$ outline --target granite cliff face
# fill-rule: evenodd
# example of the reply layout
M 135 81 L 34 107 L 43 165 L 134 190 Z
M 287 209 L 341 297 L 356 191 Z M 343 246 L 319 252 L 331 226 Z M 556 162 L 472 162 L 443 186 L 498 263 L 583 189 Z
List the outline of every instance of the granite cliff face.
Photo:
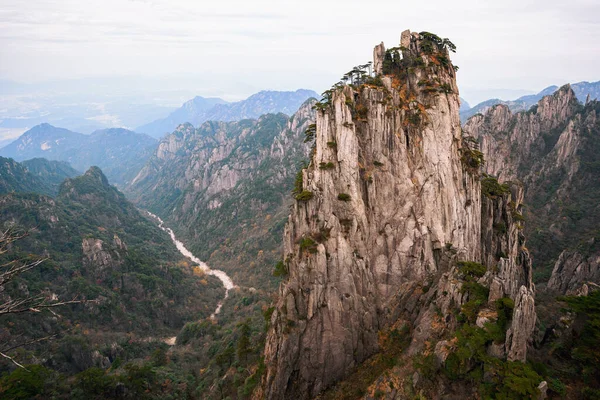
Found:
M 576 251 L 569 251 L 565 250 L 560 255 L 552 271 L 547 287 L 562 294 L 571 295 L 588 295 L 591 290 L 596 290 L 600 288 L 600 253 L 596 252 L 589 255 L 587 257 Z
M 513 360 L 524 360 L 535 317 L 531 266 L 518 225 L 513 219 L 522 199 L 522 189 L 516 186 L 510 189 L 497 183 L 504 190 L 482 194 L 478 162 L 468 163 L 478 152 L 462 138 L 459 116 L 459 99 L 454 70 L 447 51 L 455 48 L 450 42 L 424 32 L 420 34 L 404 31 L 399 47 L 388 50 L 381 44 L 374 49 L 375 76 L 352 85 L 337 85 L 317 107 L 316 144 L 309 167 L 302 171 L 302 180 L 284 235 L 284 261 L 290 277 L 280 288 L 265 348 L 266 375 L 256 396 L 273 399 L 314 397 L 347 375 L 363 361 L 378 351 L 380 333 L 402 319 L 410 326 L 411 338 L 406 354 L 419 354 L 445 339 L 450 340 L 459 323 L 457 315 L 463 305 L 473 298 L 465 279 L 464 262 L 486 263 L 486 272 L 477 275 L 477 284 L 490 289 L 477 312 L 493 309 L 496 300 L 508 297 L 515 302 L 514 316 L 498 355 Z M 494 229 L 501 222 L 505 229 Z
M 504 105 L 495 106 L 483 115 L 474 116 L 464 126 L 465 133 L 477 139 L 486 160 L 484 171 L 503 180 L 517 180 L 522 182 L 525 188 L 526 220 L 525 230 L 539 273 L 539 279 L 544 281 L 550 279 L 547 286 L 562 293 L 573 293 L 587 281 L 600 283 L 596 260 L 599 253 L 600 236 L 597 227 L 600 222 L 600 186 L 597 179 L 599 156 L 600 123 L 598 117 L 600 106 L 597 101 L 591 101 L 584 105 L 579 102 L 573 90 L 567 84 L 551 95 L 543 98 L 529 111 L 514 114 Z

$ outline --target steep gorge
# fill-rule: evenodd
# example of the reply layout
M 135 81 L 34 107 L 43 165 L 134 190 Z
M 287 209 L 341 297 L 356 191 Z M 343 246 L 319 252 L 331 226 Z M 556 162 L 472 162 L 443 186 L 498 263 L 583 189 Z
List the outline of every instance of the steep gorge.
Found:
M 403 32 L 399 46 L 386 51 L 383 43 L 374 49 L 375 75 L 360 84 L 336 85 L 317 107 L 316 142 L 309 167 L 303 170 L 297 199 L 285 229 L 283 258 L 289 277 L 280 287 L 277 305 L 272 315 L 265 350 L 266 373 L 256 399 L 312 398 L 348 375 L 380 349 L 380 334 L 402 320 L 411 332 L 407 355 L 435 353 L 441 364 L 456 349 L 455 332 L 467 317 L 483 329 L 484 323 L 498 320 L 497 301 L 508 298 L 515 306 L 502 343 L 493 342 L 498 359 L 524 360 L 535 320 L 531 266 L 519 223 L 513 217 L 519 213 L 523 190 L 517 185 L 498 185 L 502 190 L 482 193 L 478 161 L 468 162 L 478 153 L 463 139 L 459 117 L 459 100 L 454 66 L 450 63 L 449 52 L 454 46 L 432 34 Z M 389 385 L 384 398 L 394 398 L 400 393 Z M 477 273 L 468 272 L 476 264 Z
M 314 121 L 314 112 L 311 108 L 315 99 L 305 102 L 292 117 L 281 114 L 266 114 L 256 120 L 244 120 L 237 122 L 206 122 L 196 129 L 190 124 L 180 125 L 176 131 L 162 140 L 153 156 L 127 189 L 138 204 L 161 217 L 188 246 L 191 251 L 212 266 L 225 271 L 237 283 L 258 288 L 273 290 L 278 282 L 271 273 L 281 246 L 279 240 L 291 200 L 289 196 L 295 173 L 308 154 L 309 144 L 302 144 L 305 129 Z

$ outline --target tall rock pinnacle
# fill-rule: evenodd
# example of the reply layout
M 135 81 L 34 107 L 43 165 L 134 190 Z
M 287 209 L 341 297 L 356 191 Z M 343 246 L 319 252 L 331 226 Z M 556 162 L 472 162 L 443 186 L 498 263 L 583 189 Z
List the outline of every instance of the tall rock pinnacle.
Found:
M 450 330 L 457 325 L 452 311 L 469 299 L 455 278 L 457 261 L 481 262 L 488 259 L 496 265 L 498 260 L 481 251 L 509 241 L 490 236 L 487 247 L 482 245 L 482 213 L 481 183 L 478 168 L 465 164 L 465 154 L 472 154 L 462 137 L 459 115 L 459 100 L 455 69 L 450 60 L 448 50 L 454 50 L 454 44 L 425 32 L 419 34 L 402 32 L 401 46 L 386 50 L 382 43 L 374 49 L 374 77 L 351 77 L 353 85 L 337 85 L 318 106 L 315 149 L 309 167 L 302 171 L 302 190 L 292 211 L 284 235 L 284 260 L 289 272 L 288 280 L 281 286 L 265 349 L 266 372 L 259 396 L 270 399 L 312 398 L 345 376 L 355 367 L 378 350 L 378 333 L 400 318 L 406 319 L 413 327 L 413 341 L 408 351 L 414 354 L 422 350 L 426 339 L 433 335 L 434 306 L 446 317 L 444 329 Z M 522 266 L 514 253 L 520 251 L 518 240 L 514 240 L 514 252 L 505 254 L 507 266 L 501 271 L 512 276 L 497 276 L 500 272 L 488 272 L 481 280 L 497 281 L 496 298 L 507 296 L 523 298 L 528 308 L 532 286 L 526 275 L 513 285 L 508 283 Z M 489 200 L 488 218 L 503 218 L 508 202 L 517 202 L 508 193 Z M 531 333 L 516 329 L 511 338 L 521 346 Z M 516 227 L 504 235 L 518 235 Z

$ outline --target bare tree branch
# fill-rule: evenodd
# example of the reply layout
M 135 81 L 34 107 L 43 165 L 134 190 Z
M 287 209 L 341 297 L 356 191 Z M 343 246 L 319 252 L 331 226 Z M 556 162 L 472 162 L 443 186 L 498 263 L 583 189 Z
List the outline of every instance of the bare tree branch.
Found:
M 0 302 L 0 317 L 6 314 L 15 314 L 31 312 L 39 313 L 44 310 L 47 310 L 56 316 L 60 316 L 51 309 L 72 304 L 79 304 L 88 302 L 85 300 L 80 300 L 76 297 L 71 300 L 65 301 L 60 301 L 56 295 L 48 291 L 37 294 L 24 297 L 12 298 L 3 291 L 4 287 L 20 275 L 38 266 L 48 259 L 46 258 L 35 260 L 13 260 L 0 265 Z M 28 236 L 28 232 L 18 232 L 12 228 L 0 232 L 0 255 L 6 254 L 9 250 L 10 244 L 23 238 Z M 54 334 L 43 338 L 33 339 L 0 349 L 0 356 L 4 357 L 20 368 L 27 369 L 12 357 L 6 353 L 12 350 L 28 345 L 52 339 L 59 334 Z M 89 302 L 98 302 L 95 299 Z
M 23 347 L 33 344 L 49 340 L 56 338 L 59 334 L 60 333 L 56 333 L 56 334 L 51 335 L 40 338 L 34 339 L 16 344 L 9 347 L 0 349 L 0 352 L 6 353 L 12 350 Z
M 1 352 L 0 351 L 0 356 L 1 356 L 9 360 L 16 365 L 16 366 L 28 371 L 29 371 L 26 367 L 19 363 L 13 358 Z

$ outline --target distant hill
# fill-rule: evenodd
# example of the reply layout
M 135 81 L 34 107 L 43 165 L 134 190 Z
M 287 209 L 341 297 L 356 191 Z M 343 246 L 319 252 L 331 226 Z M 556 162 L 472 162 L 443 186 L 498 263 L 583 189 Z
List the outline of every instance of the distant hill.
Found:
M 29 172 L 24 165 L 10 158 L 0 157 L 0 195 L 2 194 L 19 192 L 26 193 L 33 192 L 48 195 L 55 195 L 49 185 L 45 183 L 42 179 Z
M 498 99 L 491 99 L 480 103 L 469 109 L 465 109 L 461 106 L 460 112 L 461 122 L 465 122 L 474 115 L 484 113 L 494 105 L 501 104 L 507 105 L 512 112 L 528 110 L 545 96 L 555 93 L 560 88 L 554 85 L 548 87 L 536 94 L 523 96 L 515 100 L 506 101 Z M 583 82 L 570 84 L 578 100 L 584 104 L 589 94 L 591 100 L 600 99 L 600 81 L 594 82 Z
M 65 179 L 75 177 L 80 175 L 83 173 L 73 168 L 72 168 L 70 164 L 64 161 L 52 161 L 42 158 L 33 158 L 35 159 L 26 160 L 20 163 L 28 170 L 28 172 L 41 180 L 50 187 L 53 194 L 57 194 L 60 186 Z
M 460 101 L 460 112 L 469 110 L 471 107 L 469 103 L 464 99 L 461 96 Z
M 182 107 L 176 110 L 165 119 L 161 119 L 139 127 L 136 131 L 146 133 L 155 137 L 161 137 L 174 131 L 179 125 L 187 122 L 197 127 L 207 121 L 221 121 L 228 122 L 246 119 L 255 119 L 267 113 L 283 113 L 287 115 L 293 115 L 305 101 L 311 97 L 321 98 L 315 91 L 300 89 L 295 91 L 262 91 L 251 96 L 244 100 L 232 103 L 227 103 L 220 99 L 206 99 L 198 97 L 185 103 Z M 208 100 L 221 101 L 206 109 Z
M 76 170 L 86 170 L 94 164 L 102 168 L 112 184 L 123 185 L 134 177 L 154 150 L 158 143 L 155 139 L 147 135 L 120 128 L 105 129 L 96 131 L 89 135 L 85 135 L 60 128 L 44 123 L 33 128 L 25 133 L 16 140 L 0 150 L 0 156 L 9 157 L 19 161 L 35 158 L 44 158 L 50 160 L 65 161 L 71 164 Z
M 213 107 L 218 104 L 227 104 L 227 102 L 219 98 L 205 98 L 197 95 L 195 98 L 186 102 L 179 108 L 174 111 L 165 118 L 156 120 L 152 122 L 139 127 L 136 131 L 145 133 L 157 138 L 161 138 L 164 134 L 172 132 L 180 123 L 196 120 L 197 116 L 201 115 Z
M 18 161 L 39 157 L 41 157 L 52 160 L 63 160 L 64 154 L 74 151 L 87 138 L 84 134 L 73 132 L 63 128 L 55 127 L 47 123 L 42 123 L 25 132 L 17 139 L 8 145 L 0 149 L 0 155 L 13 158 Z

